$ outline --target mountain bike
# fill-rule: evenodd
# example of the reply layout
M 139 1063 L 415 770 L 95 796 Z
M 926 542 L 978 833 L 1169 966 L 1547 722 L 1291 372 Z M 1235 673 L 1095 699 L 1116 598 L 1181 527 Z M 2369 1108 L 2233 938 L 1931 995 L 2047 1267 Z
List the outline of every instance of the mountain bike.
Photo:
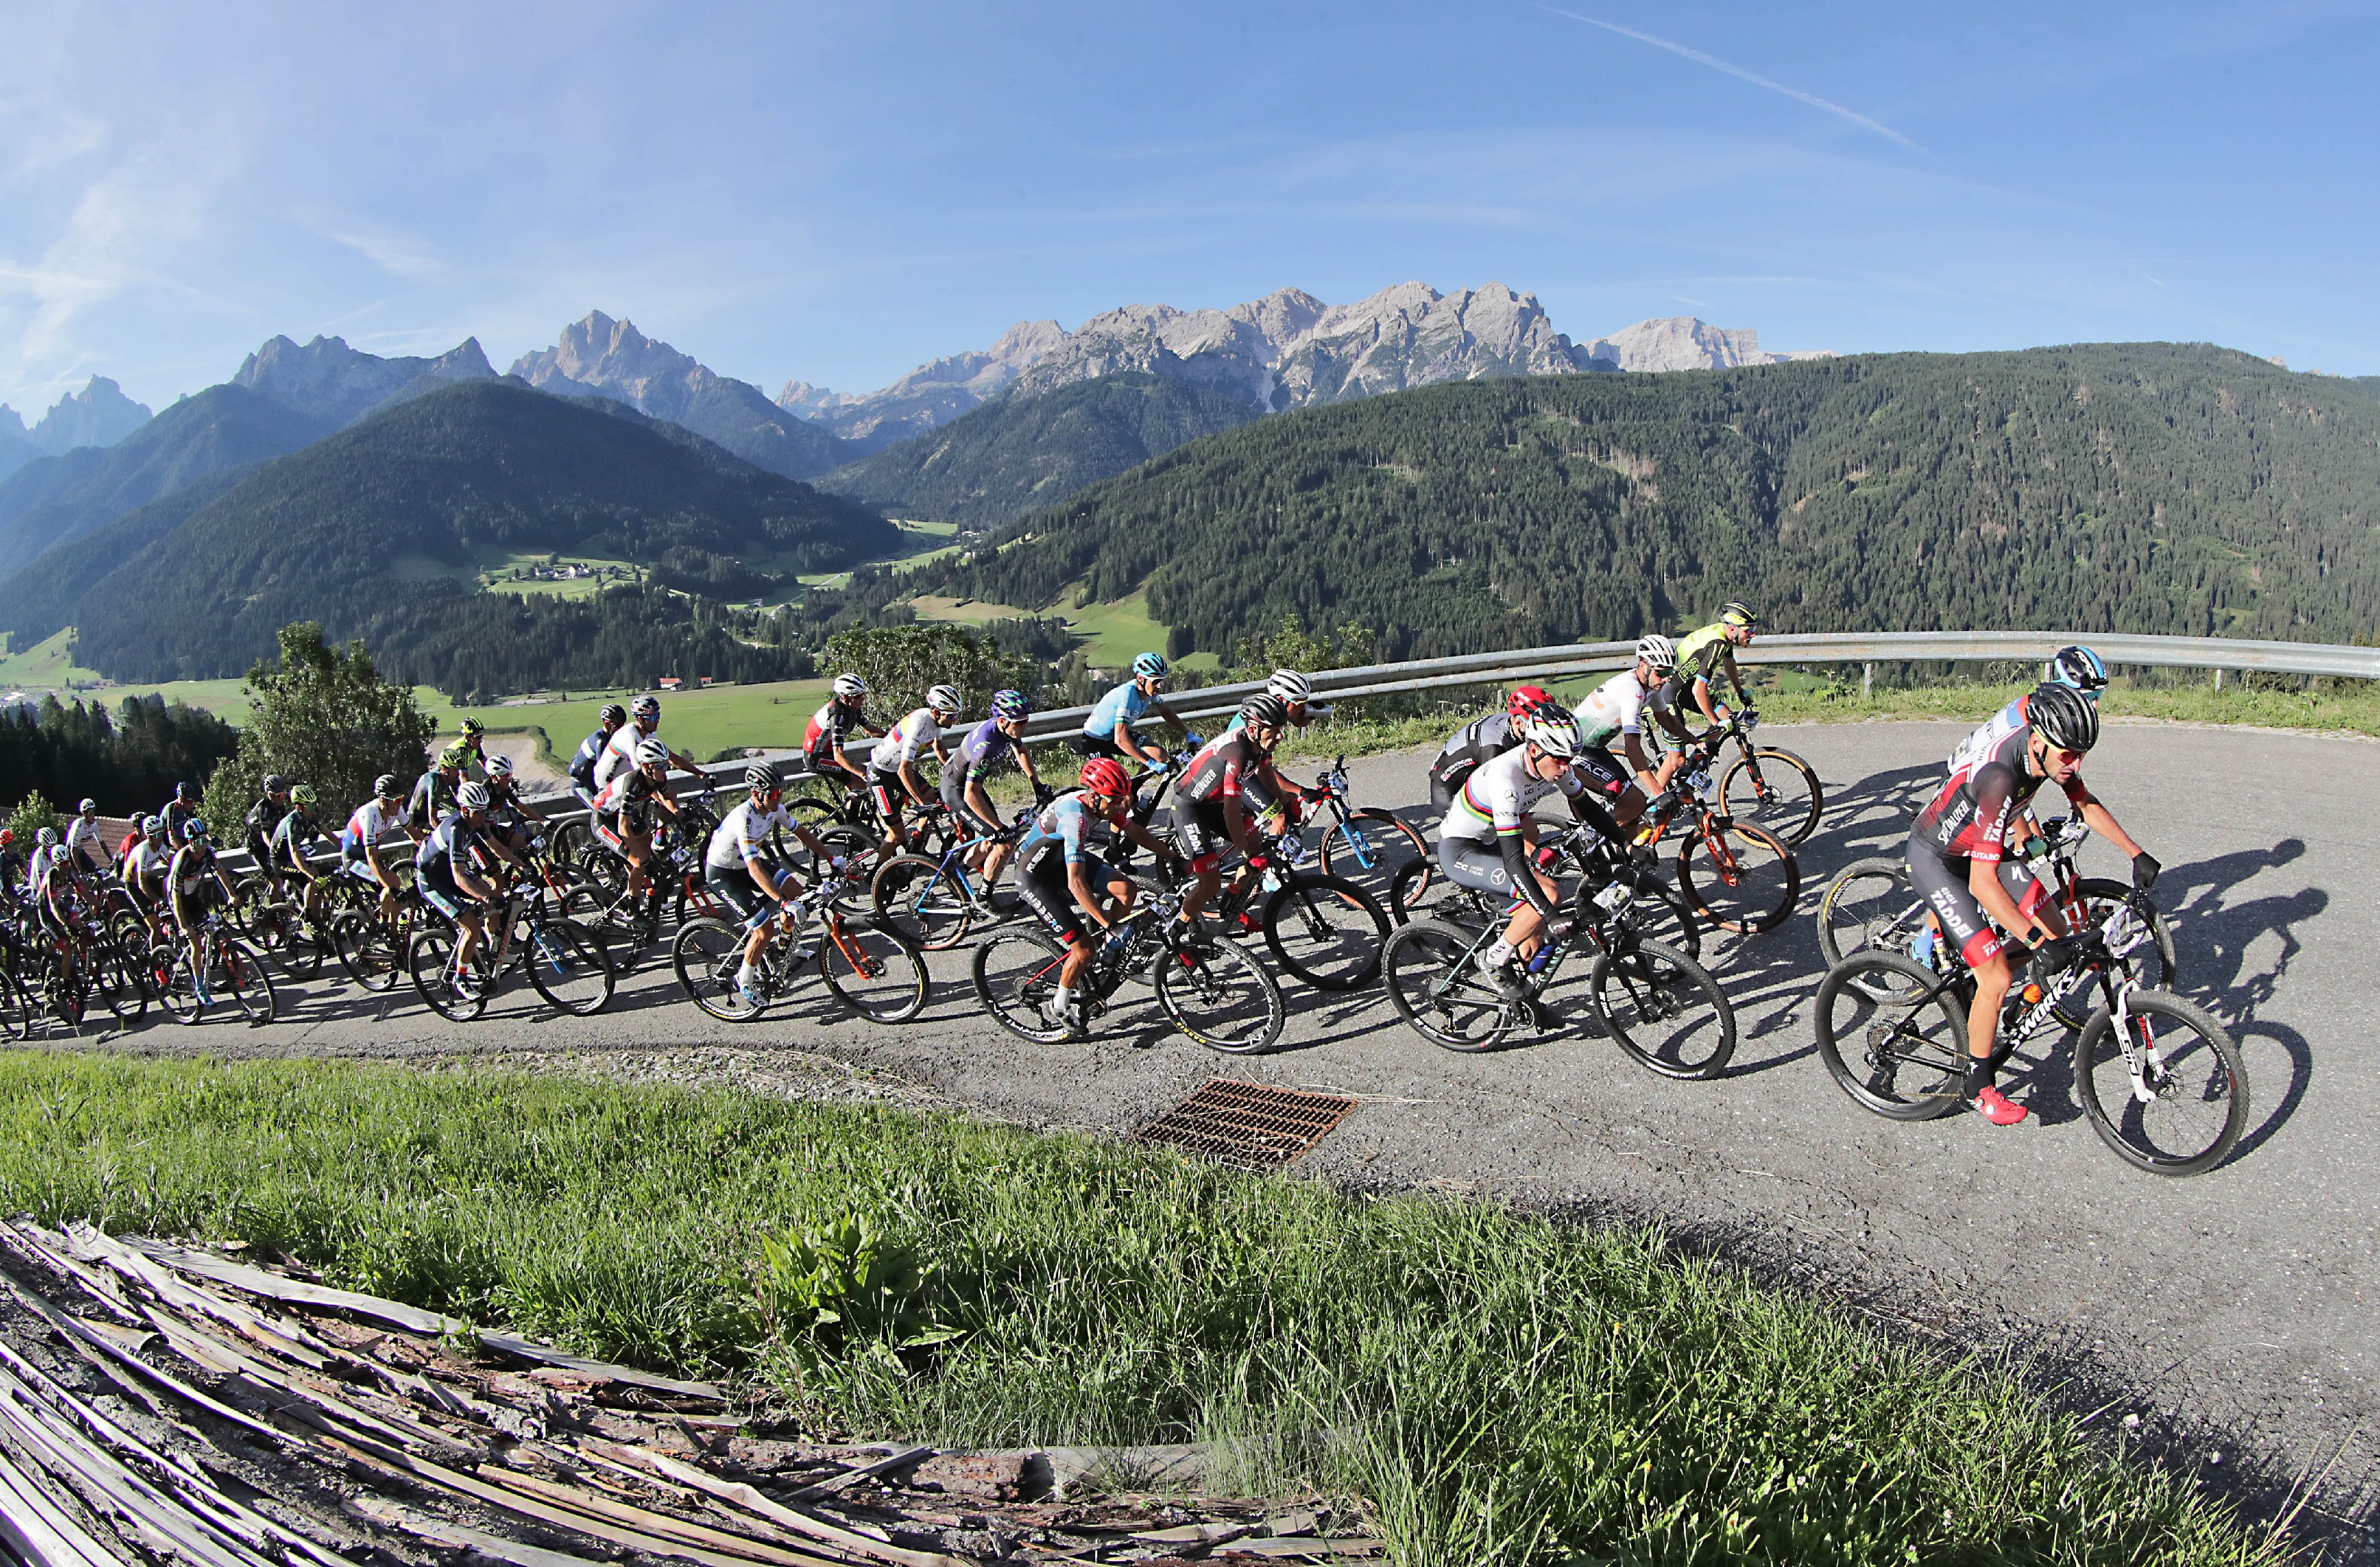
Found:
M 2126 970 L 2124 959 L 2152 942 L 2154 906 L 2139 893 L 2129 893 L 2114 915 L 2080 937 L 2082 951 L 2063 971 L 2012 987 L 2001 1012 L 1993 1060 L 2004 1063 L 2024 1039 L 2062 1027 L 2075 1033 L 2072 1071 L 2075 1094 L 2095 1132 L 2121 1160 L 2146 1172 L 2180 1177 L 2219 1165 L 2246 1129 L 2250 1087 L 2237 1044 L 2216 1020 L 2185 999 L 2138 984 Z M 1914 1122 L 1944 1115 L 1962 1103 L 1973 976 L 1952 952 L 1939 973 L 1897 952 L 1870 948 L 1850 954 L 1829 969 L 1818 990 L 1814 1011 L 1817 1052 L 1832 1078 L 1855 1103 L 1888 1119 Z
M 905 1023 L 922 1011 L 930 990 L 928 971 L 916 948 L 892 926 L 846 913 L 843 905 L 857 889 L 856 879 L 828 863 L 814 865 L 815 878 L 799 896 L 760 909 L 748 920 L 704 917 L 686 921 L 674 940 L 671 960 L 681 987 L 704 1013 L 726 1022 L 752 1022 L 801 981 L 805 966 L 812 964 L 830 992 L 847 1009 L 880 1024 Z M 768 933 L 757 967 L 753 996 L 746 996 L 737 982 L 751 931 L 766 926 Z
M 1926 929 L 1925 904 L 1914 896 L 1905 856 L 1878 856 L 1854 862 L 1840 872 L 1823 894 L 1817 912 L 1819 943 L 1829 966 L 1860 950 L 1907 951 Z M 2113 879 L 2079 877 L 2074 861 L 2091 829 L 2078 818 L 2053 818 L 2041 825 L 2039 836 L 2030 841 L 2031 864 L 2071 930 L 2079 932 L 2101 925 L 2127 902 L 2132 888 Z M 2147 990 L 2176 990 L 2180 982 L 2175 945 L 2165 916 L 2149 905 L 2148 938 L 2122 959 L 2127 977 Z
M 362 895 L 358 905 L 334 917 L 331 932 L 334 949 L 349 979 L 369 991 L 384 992 L 392 988 L 403 967 L 423 905 L 410 876 L 400 873 L 394 917 L 383 917 L 380 911 L 379 886 L 349 877 Z
M 1260 934 L 1274 960 L 1285 971 L 1318 990 L 1337 992 L 1364 988 L 1378 978 L 1381 954 L 1393 925 L 1383 905 L 1357 882 L 1306 869 L 1310 850 L 1282 819 L 1269 811 L 1259 820 L 1265 868 L 1249 876 L 1236 855 L 1225 864 L 1223 887 L 1206 911 L 1226 935 Z M 1135 878 L 1144 889 L 1161 890 L 1177 898 L 1186 892 L 1192 879 L 1184 873 L 1168 883 L 1148 874 Z
M 63 917 L 64 935 L 35 924 L 27 934 L 36 958 L 23 966 L 22 978 L 31 999 L 51 1015 L 79 1032 L 91 1002 L 96 1001 L 120 1024 L 134 1023 L 146 1013 L 149 996 L 141 964 L 132 959 L 108 930 L 76 906 L 68 908 Z
M 586 1016 L 601 1012 L 613 996 L 614 971 L 597 935 L 560 912 L 560 900 L 544 879 L 508 881 L 499 896 L 483 906 L 483 932 L 468 974 L 459 961 L 459 930 L 442 917 L 421 922 L 407 945 L 407 968 L 415 989 L 426 1004 L 450 1021 L 471 1021 L 480 1016 L 508 974 L 518 968 L 545 1002 L 568 1015 Z
M 965 861 L 978 847 L 1017 842 L 1038 809 L 1028 807 L 997 832 L 979 832 L 971 836 L 951 835 L 952 841 L 936 852 L 898 855 L 880 863 L 871 878 L 871 901 L 878 917 L 892 925 L 923 951 L 944 951 L 960 944 L 978 919 L 1003 920 L 1014 913 L 1020 902 L 1013 888 L 995 885 Z
M 1276 1043 L 1285 1020 L 1285 1006 L 1278 985 L 1257 959 L 1242 949 L 1198 936 L 1177 945 L 1166 934 L 1179 909 L 1179 898 L 1160 891 L 1137 902 L 1108 932 L 1086 932 L 1100 945 L 1075 991 L 1076 1014 L 1069 1018 L 1055 1015 L 1055 994 L 1066 947 L 1044 929 L 1018 929 L 996 933 L 977 948 L 971 975 L 978 1003 L 1005 1030 L 1030 1042 L 1051 1043 L 1088 1035 L 1093 1025 L 1116 1004 L 1115 996 L 1130 978 L 1148 983 L 1160 1012 L 1177 1031 L 1209 1049 L 1234 1055 L 1261 1052 Z
M 1640 933 L 1641 910 L 1658 906 L 1638 896 L 1632 865 L 1610 864 L 1606 881 L 1583 880 L 1566 912 L 1548 924 L 1536 952 L 1516 963 L 1525 988 L 1521 998 L 1502 996 L 1479 966 L 1478 956 L 1503 929 L 1501 919 L 1475 928 L 1427 918 L 1405 925 L 1390 939 L 1383 965 L 1391 1003 L 1403 1020 L 1424 1038 L 1449 1050 L 1470 1052 L 1495 1049 L 1523 1026 L 1541 1034 L 1555 1026 L 1558 1014 L 1545 1000 L 1570 954 L 1583 944 L 1595 954 L 1585 981 L 1588 1007 L 1604 1032 L 1630 1057 L 1661 1076 L 1695 1080 L 1718 1077 L 1730 1061 L 1738 1029 L 1731 1005 L 1715 979 L 1688 954 Z
M 1800 869 L 1792 850 L 1766 829 L 1735 820 L 1716 804 L 1716 791 L 1709 773 L 1710 751 L 1697 747 L 1666 790 L 1651 801 L 1634 836 L 1638 845 L 1652 847 L 1683 818 L 1676 875 L 1680 891 L 1693 908 L 1718 929 L 1743 934 L 1765 932 L 1781 924 L 1791 913 L 1800 887 Z
M 1657 873 L 1649 851 L 1622 857 L 1619 864 L 1611 864 L 1612 849 L 1589 830 L 1572 826 L 1548 834 L 1539 844 L 1540 867 L 1554 876 L 1595 873 L 1606 880 L 1622 877 L 1630 881 L 1636 900 L 1633 917 L 1639 932 L 1673 946 L 1699 961 L 1702 949 L 1701 922 L 1694 908 Z M 1500 927 L 1510 915 L 1510 905 L 1441 876 L 1425 877 L 1408 866 L 1392 888 L 1390 913 L 1398 926 L 1427 917 L 1472 928 L 1493 923 Z
M 1384 808 L 1352 808 L 1343 753 L 1317 780 L 1323 797 L 1318 806 L 1331 817 L 1318 844 L 1321 872 L 1342 877 L 1358 886 L 1386 908 L 1397 880 L 1415 867 L 1413 893 L 1426 893 L 1436 866 L 1423 833 Z
M 1787 845 L 1799 845 L 1814 832 L 1824 808 L 1824 790 L 1815 768 L 1796 753 L 1778 746 L 1754 743 L 1753 733 L 1760 720 L 1756 711 L 1730 711 L 1729 723 L 1712 743 L 1713 759 L 1732 741 L 1739 752 L 1718 779 L 1715 800 L 1718 809 L 1731 818 L 1765 829 Z
M 207 913 L 197 938 L 202 963 L 194 974 L 190 941 L 179 937 L 152 948 L 143 973 L 150 976 L 169 1015 L 184 1026 L 194 1026 L 212 1015 L 228 1015 L 236 1012 L 252 1026 L 273 1022 L 276 1010 L 276 996 L 265 965 L 257 951 L 233 935 L 224 913 L 219 907 Z

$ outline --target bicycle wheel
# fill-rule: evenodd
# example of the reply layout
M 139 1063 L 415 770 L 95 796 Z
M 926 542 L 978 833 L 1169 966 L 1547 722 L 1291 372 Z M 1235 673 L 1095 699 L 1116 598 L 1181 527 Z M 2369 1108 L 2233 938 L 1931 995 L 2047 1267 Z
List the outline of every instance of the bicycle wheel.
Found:
M 149 1001 L 148 989 L 138 964 L 131 961 L 123 946 L 111 936 L 104 936 L 93 943 L 90 951 L 94 990 L 110 1013 L 121 1023 L 129 1024 L 145 1015 Z
M 672 965 L 681 987 L 705 1014 L 727 1022 L 747 1022 L 758 1017 L 767 1002 L 755 1006 L 745 1000 L 736 984 L 747 935 L 738 925 L 710 918 L 687 921 L 678 931 L 672 946 Z
M 2118 964 L 2141 989 L 2170 992 L 2179 990 L 2178 961 L 2171 932 L 2162 911 L 2155 912 L 2149 927 L 2149 938 L 2119 958 Z M 2070 919 L 2076 930 L 2098 929 L 2119 909 L 2124 907 L 2131 889 L 2125 883 L 2111 879 L 2082 879 L 2077 882 Z
M 917 855 L 903 855 L 886 861 L 876 870 L 871 895 L 876 917 L 926 952 L 948 950 L 965 940 L 974 911 L 956 871 L 946 868 L 941 860 Z
M 0 1039 L 21 1042 L 29 1040 L 34 1036 L 34 1018 L 31 1004 L 23 988 L 4 969 L 0 969 Z
M 201 1021 L 207 1008 L 200 1002 L 193 982 L 187 946 L 179 942 L 159 942 L 151 951 L 148 966 L 153 976 L 161 1002 L 176 1023 L 192 1026 Z
M 1961 1104 L 1968 1050 L 1964 1003 L 1953 990 L 1927 999 L 1939 977 L 1899 954 L 1871 950 L 1852 954 L 1828 970 L 1819 988 L 1814 1008 L 1816 1051 L 1833 1079 L 1857 1104 L 1888 1119 L 1915 1122 L 1945 1114 Z
M 1854 862 L 1839 873 L 1827 888 L 1817 911 L 1819 945 L 1830 967 L 1854 953 L 1868 950 L 1901 952 L 1924 926 L 1924 905 L 1913 893 L 1905 858 L 1881 856 Z
M 971 973 L 978 1003 L 996 1023 L 1014 1036 L 1037 1043 L 1062 1042 L 1068 1037 L 1068 1029 L 1050 1023 L 1042 1006 L 1054 996 L 1064 952 L 1058 941 L 1039 929 L 1015 929 L 994 934 L 976 949 Z
M 814 795 L 790 796 L 783 804 L 795 820 L 816 832 L 821 826 L 834 821 L 840 814 L 840 803 Z
M 552 828 L 547 835 L 547 853 L 555 865 L 575 875 L 579 872 L 592 841 L 591 835 L 583 820 L 566 820 Z
M 629 869 L 626 860 L 606 845 L 593 845 L 582 857 L 583 884 L 589 888 L 593 896 L 607 904 L 615 900 L 626 891 Z
M 1526 1014 L 1525 1002 L 1503 999 L 1474 967 L 1470 954 L 1485 935 L 1442 920 L 1423 920 L 1403 927 L 1390 938 L 1382 961 L 1391 1004 L 1407 1024 L 1431 1042 L 1457 1051 L 1482 1051 L 1501 1044 Z
M 1677 869 L 1678 886 L 1692 907 L 1721 929 L 1748 934 L 1771 930 L 1789 917 L 1799 893 L 1800 872 L 1796 857 L 1774 835 L 1754 825 L 1713 820 L 1706 829 L 1695 830 L 1683 839 Z
M 1343 877 L 1294 874 L 1269 896 L 1263 907 L 1266 943 L 1277 962 L 1287 971 L 1319 990 L 1345 992 L 1369 984 L 1378 977 L 1382 951 L 1391 927 L 1389 916 L 1368 892 Z
M 384 992 L 394 986 L 400 966 L 392 929 L 375 915 L 351 913 L 339 917 L 333 926 L 333 942 L 342 966 L 352 981 L 370 991 Z
M 1421 832 L 1385 809 L 1370 808 L 1352 811 L 1325 834 L 1318 848 L 1321 870 L 1359 886 L 1385 909 L 1393 885 L 1409 866 L 1419 865 L 1410 893 L 1425 894 L 1437 869 L 1432 853 Z
M 2136 1169 L 2169 1177 L 2194 1174 L 2215 1167 L 2230 1152 L 2246 1127 L 2251 1104 L 2248 1081 L 2238 1046 L 2222 1026 L 2200 1007 L 2167 992 L 2134 990 L 2127 1005 L 2124 1025 L 2144 1068 L 2137 1082 L 2107 1009 L 2100 1006 L 2077 1038 L 2074 1070 L 2077 1095 L 2094 1128 L 2112 1150 Z
M 1682 953 L 1659 941 L 1639 941 L 1621 955 L 1599 954 L 1588 980 L 1593 1011 L 1620 1048 L 1651 1071 L 1670 1078 L 1706 1080 L 1722 1075 L 1736 1043 L 1736 1019 L 1725 993 L 1705 968 Z
M 1731 817 L 1763 828 L 1789 845 L 1800 844 L 1813 833 L 1823 811 L 1824 791 L 1814 768 L 1798 755 L 1779 747 L 1762 745 L 1746 753 L 1741 751 L 1718 781 L 1718 808 Z
M 1285 1020 L 1285 1005 L 1276 980 L 1248 951 L 1227 943 L 1215 943 L 1209 950 L 1161 952 L 1149 972 L 1160 1008 L 1176 1029 L 1210 1049 L 1226 1053 L 1257 1053 L 1269 1048 L 1278 1039 Z
M 532 987 L 549 1003 L 568 1015 L 588 1016 L 602 1011 L 613 995 L 614 978 L 601 945 L 586 929 L 565 917 L 543 920 L 526 936 L 521 955 Z
M 819 969 L 828 987 L 844 1005 L 877 1024 L 906 1023 L 923 1010 L 930 990 L 928 971 L 917 950 L 894 929 L 869 919 L 847 919 L 830 915 L 820 948 Z
M 293 978 L 308 982 L 320 977 L 325 959 L 332 952 L 331 939 L 321 922 L 310 922 L 300 916 L 292 919 L 286 939 L 279 955 L 284 967 Z
M 209 984 L 220 1001 L 227 998 L 253 1026 L 273 1021 L 277 1001 L 270 978 L 260 955 L 244 942 L 226 939 L 218 946 Z
M 278 893 L 270 881 L 260 872 L 253 872 L 241 878 L 234 884 L 232 901 L 227 914 L 237 928 L 261 941 L 267 938 L 258 928 L 258 919 L 278 902 Z
M 468 995 L 457 990 L 452 977 L 455 939 L 442 924 L 415 932 L 409 943 L 407 966 L 417 993 L 436 1014 L 451 1021 L 463 1022 L 476 1020 L 484 1011 L 487 1002 L 483 989 Z

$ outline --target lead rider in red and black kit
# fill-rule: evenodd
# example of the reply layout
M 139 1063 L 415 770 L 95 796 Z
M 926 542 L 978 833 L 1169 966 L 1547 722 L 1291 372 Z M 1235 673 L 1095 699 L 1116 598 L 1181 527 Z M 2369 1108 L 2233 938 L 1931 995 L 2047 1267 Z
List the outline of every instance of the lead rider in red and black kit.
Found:
M 2027 723 L 1955 771 L 1920 818 L 1908 841 L 1907 855 L 1914 887 L 1973 976 L 1977 987 L 1970 1010 L 1965 1098 L 1996 1124 L 2014 1124 L 2027 1115 L 1992 1085 L 1998 1015 L 2016 967 L 2008 943 L 1985 922 L 1985 915 L 2011 935 L 2038 931 L 2039 941 L 2011 949 L 2024 959 L 2041 957 L 2045 975 L 2070 964 L 2077 950 L 2046 889 L 2022 862 L 2006 858 L 2007 839 L 2030 798 L 2045 783 L 2056 782 L 2090 828 L 2132 856 L 2135 886 L 2144 890 L 2155 881 L 2159 863 L 2135 844 L 2084 785 L 2078 770 L 2100 732 L 2096 711 L 2079 692 L 2046 685 L 2032 695 Z

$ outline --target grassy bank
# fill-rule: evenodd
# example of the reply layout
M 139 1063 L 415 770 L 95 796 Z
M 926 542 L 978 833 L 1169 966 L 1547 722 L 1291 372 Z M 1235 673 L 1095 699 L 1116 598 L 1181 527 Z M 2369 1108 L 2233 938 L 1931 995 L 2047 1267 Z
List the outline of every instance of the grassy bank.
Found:
M 1255 1488 L 1309 1480 L 1366 1497 L 1408 1567 L 1580 1561 L 2242 1562 L 2276 1559 L 2187 1479 L 2109 1457 L 1999 1371 L 1895 1348 L 1876 1332 L 1670 1252 L 1655 1233 L 1580 1229 L 1488 1207 L 1420 1198 L 1366 1200 L 1293 1180 L 1241 1175 L 1142 1151 L 902 1112 L 482 1074 L 288 1063 L 228 1065 L 21 1053 L 0 1056 L 0 1206 L 54 1221 L 88 1215 L 113 1230 L 240 1240 L 295 1252 L 339 1282 L 558 1340 L 584 1352 L 688 1371 L 747 1367 L 848 1427 L 952 1443 L 1123 1443 L 1239 1437 Z

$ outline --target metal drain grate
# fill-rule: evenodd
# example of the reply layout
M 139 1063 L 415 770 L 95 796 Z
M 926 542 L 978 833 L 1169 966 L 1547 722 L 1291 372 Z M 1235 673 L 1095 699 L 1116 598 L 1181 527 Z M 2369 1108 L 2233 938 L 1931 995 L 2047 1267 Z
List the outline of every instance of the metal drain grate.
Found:
M 1242 1168 L 1264 1169 L 1281 1167 L 1309 1152 L 1357 1106 L 1358 1099 L 1215 1078 L 1136 1133 L 1138 1140 L 1172 1146 Z

